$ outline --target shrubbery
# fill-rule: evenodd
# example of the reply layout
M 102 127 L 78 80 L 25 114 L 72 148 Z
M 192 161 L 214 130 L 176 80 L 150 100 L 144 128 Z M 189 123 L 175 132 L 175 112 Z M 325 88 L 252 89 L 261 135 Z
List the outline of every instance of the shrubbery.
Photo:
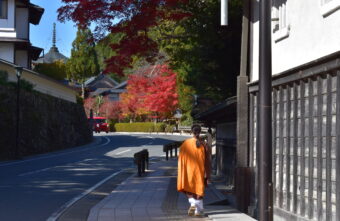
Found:
M 5 71 L 0 70 L 0 85 L 6 85 L 8 80 L 8 73 Z
M 52 78 L 56 80 L 63 80 L 67 77 L 66 74 L 66 67 L 65 63 L 61 60 L 58 60 L 53 63 L 42 63 L 38 64 L 34 67 L 34 71 Z
M 0 85 L 7 86 L 9 86 L 13 88 L 17 88 L 17 82 L 9 82 L 8 79 L 8 73 L 5 71 L 0 70 Z M 25 90 L 28 91 L 32 92 L 34 89 L 34 85 L 28 81 L 24 80 L 25 79 L 20 79 L 20 88 Z
M 20 88 L 27 91 L 32 92 L 34 91 L 34 85 L 28 81 L 23 79 L 20 79 Z M 8 82 L 7 84 L 11 87 L 16 88 L 17 88 L 17 82 Z
M 141 122 L 137 123 L 117 123 L 112 126 L 110 124 L 110 128 L 117 132 L 164 132 L 167 125 L 164 123 L 156 123 L 156 124 L 152 122 Z
M 165 132 L 170 133 L 174 132 L 174 127 L 176 126 L 172 125 L 167 125 L 165 129 Z

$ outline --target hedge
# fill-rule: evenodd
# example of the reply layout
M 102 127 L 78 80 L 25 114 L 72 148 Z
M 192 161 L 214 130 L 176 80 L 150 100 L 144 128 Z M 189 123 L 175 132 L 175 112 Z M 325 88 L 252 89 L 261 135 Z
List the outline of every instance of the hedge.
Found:
M 166 127 L 166 124 L 164 123 L 156 123 L 156 124 L 152 122 L 141 122 L 137 123 L 118 123 L 114 124 L 113 129 L 114 127 L 114 131 L 119 132 L 164 132 Z

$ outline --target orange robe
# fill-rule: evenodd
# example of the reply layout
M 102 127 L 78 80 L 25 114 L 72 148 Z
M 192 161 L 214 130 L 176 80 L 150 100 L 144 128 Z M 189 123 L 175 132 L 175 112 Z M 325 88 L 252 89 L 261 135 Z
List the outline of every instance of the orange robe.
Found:
M 199 196 L 204 196 L 205 180 L 205 149 L 203 145 L 196 147 L 196 138 L 191 138 L 184 141 L 180 148 L 178 163 L 177 191 L 182 192 L 188 192 L 193 193 Z

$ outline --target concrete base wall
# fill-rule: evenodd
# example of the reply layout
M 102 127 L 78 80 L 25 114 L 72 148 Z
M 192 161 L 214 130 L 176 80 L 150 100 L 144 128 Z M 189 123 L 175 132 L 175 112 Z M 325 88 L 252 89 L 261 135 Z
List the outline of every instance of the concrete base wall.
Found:
M 274 220 L 277 221 L 310 221 L 310 219 L 307 219 L 303 217 L 298 216 L 297 214 L 291 213 L 281 209 L 274 207 Z

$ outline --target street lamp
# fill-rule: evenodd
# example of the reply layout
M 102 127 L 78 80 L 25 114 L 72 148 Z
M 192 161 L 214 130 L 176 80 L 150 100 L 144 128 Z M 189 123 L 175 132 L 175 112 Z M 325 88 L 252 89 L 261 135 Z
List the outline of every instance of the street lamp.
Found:
M 273 194 L 272 171 L 272 106 L 272 62 L 271 39 L 271 0 L 260 0 L 260 15 L 259 60 L 259 84 L 258 117 L 258 132 L 257 136 L 258 158 L 258 183 L 259 205 L 259 221 L 273 221 Z
M 20 79 L 22 74 L 23 68 L 24 67 L 17 66 L 15 67 L 17 79 L 17 101 L 16 118 L 16 137 L 15 154 L 15 158 L 19 159 L 19 142 L 20 138 L 19 129 L 20 111 L 20 98 L 19 100 L 20 94 Z

